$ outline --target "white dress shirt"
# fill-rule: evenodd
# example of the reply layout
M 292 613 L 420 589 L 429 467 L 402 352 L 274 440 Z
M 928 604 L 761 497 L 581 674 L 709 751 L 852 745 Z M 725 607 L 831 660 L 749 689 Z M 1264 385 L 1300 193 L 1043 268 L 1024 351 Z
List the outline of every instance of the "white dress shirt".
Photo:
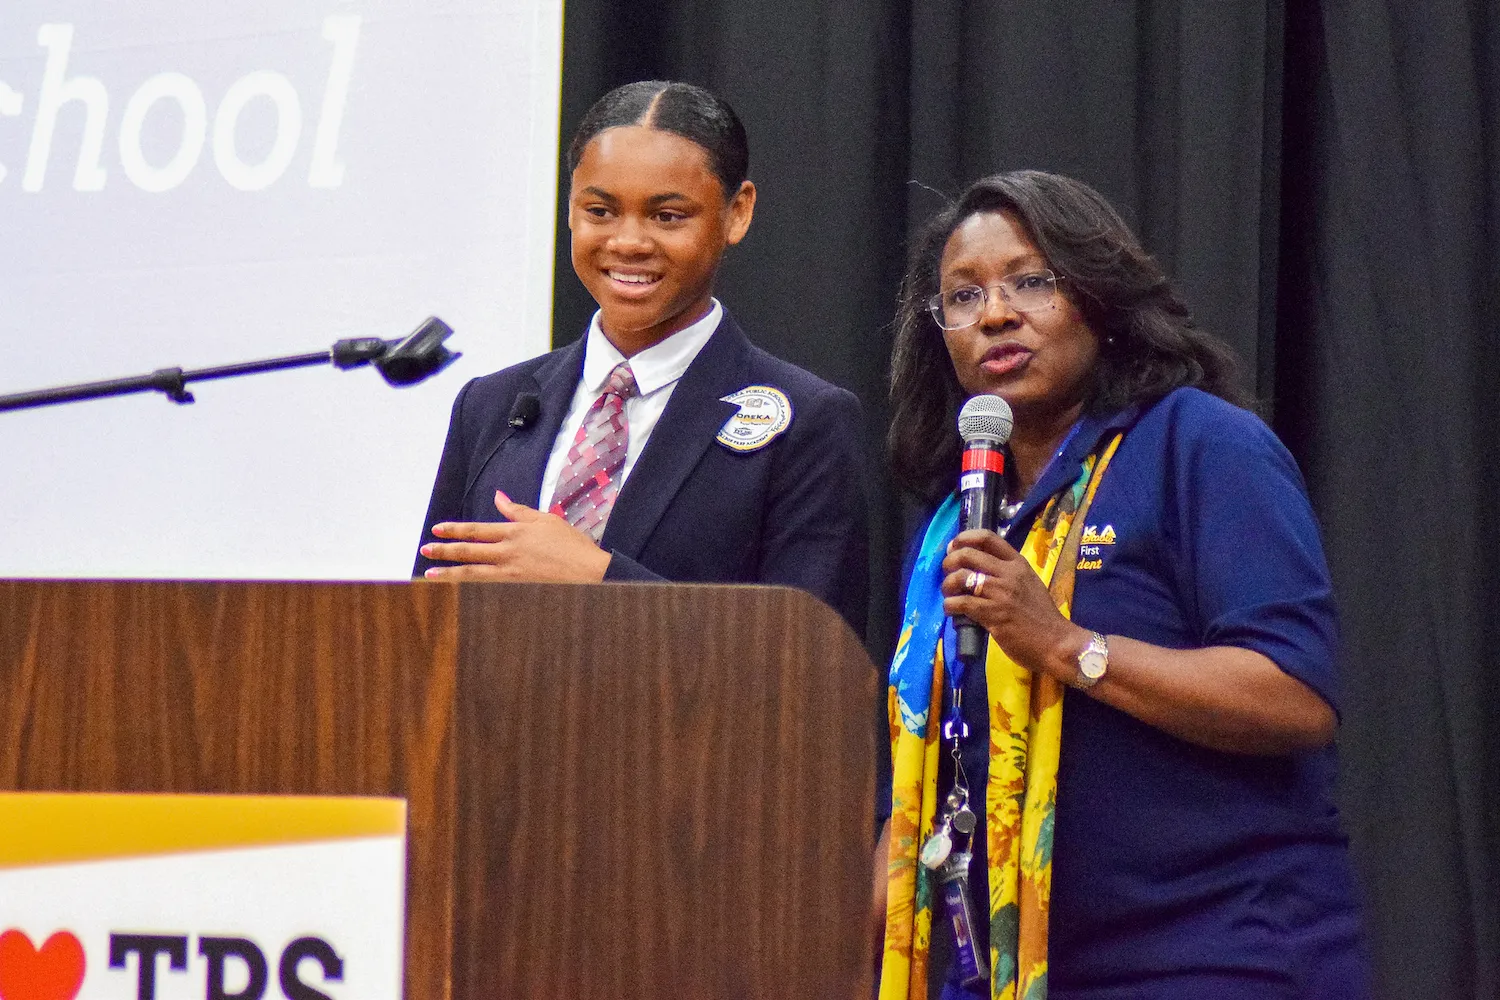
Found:
M 677 383 L 719 325 L 724 311 L 718 301 L 712 298 L 710 311 L 701 319 L 628 359 L 639 393 L 626 401 L 625 414 L 628 427 L 627 453 L 620 477 L 621 489 L 642 452 Z M 538 509 L 549 510 L 569 450 L 586 415 L 602 391 L 610 373 L 626 358 L 605 336 L 600 325 L 600 314 L 595 312 L 588 331 L 581 378 L 550 453 L 541 486 Z

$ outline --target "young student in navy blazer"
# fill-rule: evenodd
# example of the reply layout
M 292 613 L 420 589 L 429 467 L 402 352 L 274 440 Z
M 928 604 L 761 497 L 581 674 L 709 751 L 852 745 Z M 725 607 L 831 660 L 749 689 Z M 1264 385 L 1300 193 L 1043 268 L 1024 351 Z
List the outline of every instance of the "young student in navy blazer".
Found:
M 455 402 L 413 574 L 431 579 L 579 582 L 660 580 L 784 584 L 809 591 L 833 607 L 862 637 L 866 618 L 867 554 L 860 405 L 853 395 L 755 347 L 711 292 L 723 251 L 745 236 L 756 204 L 744 129 L 730 106 L 709 92 L 687 84 L 647 81 L 621 87 L 602 98 L 586 115 L 570 148 L 570 223 L 574 269 L 599 306 L 585 337 L 564 348 L 468 383 Z

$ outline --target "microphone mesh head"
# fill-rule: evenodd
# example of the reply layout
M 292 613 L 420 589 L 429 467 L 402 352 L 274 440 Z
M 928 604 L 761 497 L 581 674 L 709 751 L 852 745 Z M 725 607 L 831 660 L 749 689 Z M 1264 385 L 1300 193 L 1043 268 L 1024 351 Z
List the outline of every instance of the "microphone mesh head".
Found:
M 961 438 L 966 442 L 977 440 L 990 440 L 997 444 L 1005 444 L 1011 435 L 1013 424 L 1012 412 L 1008 404 L 999 396 L 983 394 L 972 397 L 965 402 L 958 417 L 958 428 Z

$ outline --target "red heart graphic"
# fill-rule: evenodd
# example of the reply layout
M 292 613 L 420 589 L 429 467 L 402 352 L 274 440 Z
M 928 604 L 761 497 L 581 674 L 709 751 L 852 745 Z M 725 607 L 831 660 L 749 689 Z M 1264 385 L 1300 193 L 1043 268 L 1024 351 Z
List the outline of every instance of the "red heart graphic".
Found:
M 29 937 L 21 931 L 12 929 L 0 935 L 0 1000 L 75 1000 L 81 988 L 85 971 L 85 953 L 77 937 L 69 931 L 58 931 L 51 935 L 39 950 L 34 947 Z

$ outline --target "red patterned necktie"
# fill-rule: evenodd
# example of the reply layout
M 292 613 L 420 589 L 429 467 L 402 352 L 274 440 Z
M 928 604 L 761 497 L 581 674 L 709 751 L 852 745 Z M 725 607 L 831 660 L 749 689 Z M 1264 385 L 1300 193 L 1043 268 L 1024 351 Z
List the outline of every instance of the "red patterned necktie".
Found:
M 567 455 L 550 510 L 598 541 L 602 535 L 617 494 L 628 445 L 628 428 L 624 402 L 637 394 L 636 380 L 627 362 L 622 362 L 612 370 L 601 393 L 586 414 Z

